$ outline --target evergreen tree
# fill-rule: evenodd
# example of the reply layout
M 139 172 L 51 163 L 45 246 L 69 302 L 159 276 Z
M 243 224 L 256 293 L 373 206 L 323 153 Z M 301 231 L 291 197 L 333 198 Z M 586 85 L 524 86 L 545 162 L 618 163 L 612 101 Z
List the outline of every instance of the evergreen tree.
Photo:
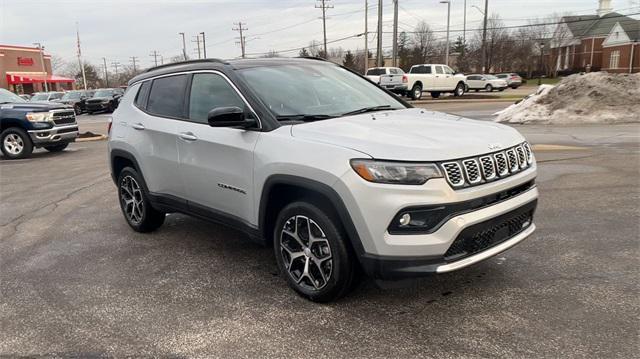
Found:
M 299 52 L 299 56 L 302 57 L 309 57 L 310 55 L 308 51 L 307 52 L 306 48 L 302 48 Z
M 343 65 L 348 68 L 354 70 L 356 70 L 355 58 L 353 54 L 349 49 L 345 54 L 343 62 Z

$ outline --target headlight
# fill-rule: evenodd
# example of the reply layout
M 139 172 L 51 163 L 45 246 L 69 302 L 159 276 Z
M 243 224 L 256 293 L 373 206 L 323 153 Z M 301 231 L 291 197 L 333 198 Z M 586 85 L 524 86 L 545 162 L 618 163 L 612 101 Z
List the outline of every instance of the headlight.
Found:
M 442 177 L 442 173 L 435 164 L 427 163 L 411 163 L 380 161 L 361 159 L 351 160 L 351 166 L 359 176 L 368 181 L 378 183 L 416 185 L 422 185 L 432 178 L 438 178 Z
M 27 120 L 31 121 L 32 122 L 45 122 L 50 121 L 52 115 L 48 112 L 30 112 L 32 113 L 27 113 L 26 116 Z
M 102 102 L 104 104 L 108 103 L 111 101 L 108 99 L 103 99 Z

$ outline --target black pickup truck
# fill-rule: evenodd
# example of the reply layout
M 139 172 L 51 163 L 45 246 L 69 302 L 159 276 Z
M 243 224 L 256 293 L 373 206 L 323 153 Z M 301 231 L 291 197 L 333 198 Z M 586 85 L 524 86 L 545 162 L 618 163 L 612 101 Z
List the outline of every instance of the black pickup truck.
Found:
M 67 105 L 56 103 L 36 103 L 28 102 L 16 95 L 4 89 L 0 89 L 0 148 L 5 158 L 12 159 L 24 158 L 30 156 L 34 148 L 42 147 L 52 152 L 58 152 L 64 150 L 70 142 L 74 142 L 78 134 L 78 126 L 76 121 L 74 109 Z

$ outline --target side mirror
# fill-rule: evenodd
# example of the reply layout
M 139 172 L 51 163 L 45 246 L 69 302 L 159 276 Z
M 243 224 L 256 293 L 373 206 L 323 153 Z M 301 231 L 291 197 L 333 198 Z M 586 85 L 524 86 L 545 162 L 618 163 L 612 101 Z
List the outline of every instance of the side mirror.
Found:
M 220 107 L 212 109 L 208 114 L 208 122 L 211 127 L 233 127 L 248 128 L 255 127 L 257 124 L 255 119 L 247 117 L 244 111 L 238 107 L 233 106 L 231 107 Z

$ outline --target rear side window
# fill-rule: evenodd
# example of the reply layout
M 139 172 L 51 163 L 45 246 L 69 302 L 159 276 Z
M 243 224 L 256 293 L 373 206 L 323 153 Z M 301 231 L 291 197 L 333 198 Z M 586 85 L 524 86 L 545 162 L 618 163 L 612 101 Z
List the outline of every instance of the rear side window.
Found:
M 189 119 L 199 123 L 208 123 L 207 117 L 209 112 L 213 109 L 220 107 L 237 107 L 244 109 L 245 105 L 243 101 L 232 86 L 220 75 L 208 73 L 194 74 L 192 82 L 189 103 Z
M 367 71 L 367 75 L 376 76 L 383 75 L 386 73 L 386 69 L 382 68 L 376 68 L 374 69 L 370 69 Z
M 176 75 L 155 79 L 152 83 L 146 109 L 152 114 L 166 117 L 179 118 L 184 117 L 184 102 L 187 79 L 187 75 Z
M 143 109 L 145 109 L 148 96 L 151 85 L 151 81 L 146 81 L 144 82 L 143 82 L 136 96 L 135 100 L 135 104 L 138 108 Z

